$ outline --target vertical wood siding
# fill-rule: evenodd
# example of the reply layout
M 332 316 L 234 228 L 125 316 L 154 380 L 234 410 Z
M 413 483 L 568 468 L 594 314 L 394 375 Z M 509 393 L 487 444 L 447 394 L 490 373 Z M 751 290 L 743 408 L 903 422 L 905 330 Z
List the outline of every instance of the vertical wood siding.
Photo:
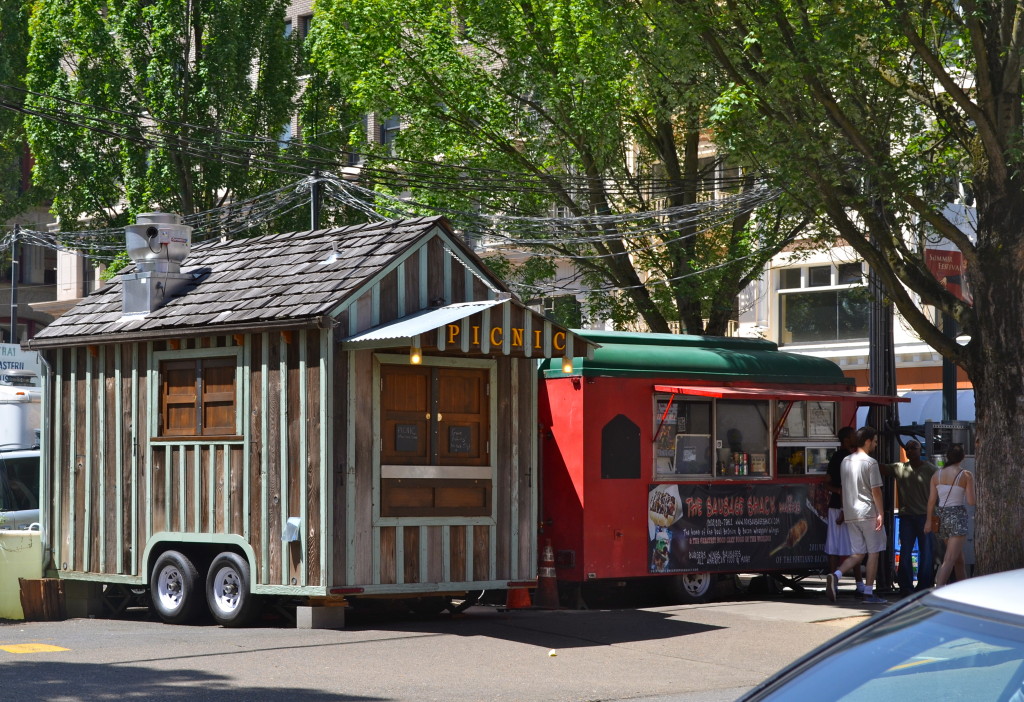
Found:
M 233 337 L 212 337 L 175 343 L 157 342 L 62 349 L 50 352 L 55 378 L 52 401 L 48 404 L 54 439 L 49 443 L 54 560 L 60 570 L 143 579 L 149 565 L 142 559 L 152 535 L 162 532 L 191 535 L 235 534 L 250 540 L 255 556 L 253 579 L 258 585 L 327 585 L 322 553 L 326 437 L 321 401 L 331 388 L 322 383 L 325 341 L 318 329 L 285 334 L 270 333 L 245 336 L 241 347 Z M 199 351 L 241 353 L 236 382 L 241 385 L 239 411 L 243 429 L 240 438 L 156 440 L 151 435 L 159 394 L 152 354 L 177 349 L 193 354 Z M 300 541 L 289 543 L 281 541 L 287 517 L 300 517 Z

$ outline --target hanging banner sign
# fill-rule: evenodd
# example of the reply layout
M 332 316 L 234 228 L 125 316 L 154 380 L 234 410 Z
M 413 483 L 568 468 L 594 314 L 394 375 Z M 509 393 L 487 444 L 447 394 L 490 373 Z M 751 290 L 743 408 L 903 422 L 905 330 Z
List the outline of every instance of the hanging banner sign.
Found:
M 925 252 L 925 263 L 929 270 L 946 289 L 962 301 L 971 304 L 973 300 L 967 284 L 967 265 L 962 253 L 958 250 L 927 248 Z
M 733 572 L 812 569 L 826 567 L 827 561 L 824 546 L 827 533 L 828 495 L 822 483 L 776 484 L 746 484 L 732 485 L 657 484 L 648 486 L 648 565 L 650 573 L 713 572 Z

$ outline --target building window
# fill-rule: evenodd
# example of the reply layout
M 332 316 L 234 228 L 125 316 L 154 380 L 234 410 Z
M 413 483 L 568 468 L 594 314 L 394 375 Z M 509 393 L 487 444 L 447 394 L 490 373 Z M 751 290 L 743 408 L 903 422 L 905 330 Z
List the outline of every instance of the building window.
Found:
M 221 436 L 234 435 L 236 431 L 236 359 L 232 357 L 164 361 L 160 363 L 160 404 L 159 435 L 165 437 L 208 436 Z
M 380 143 L 393 148 L 393 144 L 397 135 L 400 130 L 400 120 L 398 116 L 393 116 L 385 119 L 380 126 Z
M 863 280 L 862 263 L 799 267 L 782 269 L 779 273 L 780 344 L 860 340 L 868 337 L 869 298 Z
M 305 40 L 309 33 L 311 28 L 311 24 L 313 16 L 311 14 L 298 17 L 298 22 L 299 40 Z

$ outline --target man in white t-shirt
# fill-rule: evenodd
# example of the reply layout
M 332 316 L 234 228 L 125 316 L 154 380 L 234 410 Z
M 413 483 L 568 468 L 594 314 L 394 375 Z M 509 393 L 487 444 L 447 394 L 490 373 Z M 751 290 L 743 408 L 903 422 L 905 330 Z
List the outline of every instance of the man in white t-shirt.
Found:
M 844 459 L 840 468 L 844 519 L 850 535 L 852 555 L 845 559 L 834 572 L 827 575 L 827 595 L 834 602 L 836 598 L 838 581 L 844 574 L 859 566 L 867 556 L 864 593 L 864 604 L 884 604 L 888 601 L 874 595 L 873 588 L 878 566 L 879 554 L 886 549 L 886 535 L 883 524 L 882 478 L 877 461 L 870 456 L 877 443 L 876 431 L 870 427 L 862 427 L 857 433 L 857 451 Z

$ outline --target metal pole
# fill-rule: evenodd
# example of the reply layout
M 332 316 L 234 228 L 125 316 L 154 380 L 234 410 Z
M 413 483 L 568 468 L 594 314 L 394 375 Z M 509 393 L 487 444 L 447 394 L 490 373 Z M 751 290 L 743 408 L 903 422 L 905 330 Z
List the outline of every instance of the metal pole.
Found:
M 871 394 L 893 396 L 896 392 L 894 342 L 893 328 L 894 317 L 891 305 L 885 304 L 883 282 L 872 271 L 869 276 L 869 285 L 872 296 L 869 323 L 869 381 Z M 887 537 L 886 553 L 880 559 L 876 581 L 876 588 L 882 591 L 891 591 L 894 581 L 894 567 L 895 551 L 893 545 L 894 523 L 894 482 L 891 478 L 884 481 L 883 491 L 884 505 L 884 521 Z M 882 464 L 894 462 L 898 456 L 896 436 L 890 431 L 895 410 L 887 405 L 877 405 L 869 409 L 868 424 L 880 432 L 875 458 Z
M 943 422 L 957 421 L 958 417 L 957 398 L 957 366 L 947 358 L 943 356 L 942 369 L 942 416 Z M 957 335 L 956 322 L 950 314 L 942 314 L 942 327 L 944 335 L 948 338 L 955 339 Z
M 18 281 L 19 273 L 18 256 L 19 252 L 18 247 L 20 231 L 20 225 L 15 224 L 12 242 L 11 288 L 10 329 L 10 343 L 19 343 L 18 332 Z
M 311 229 L 316 230 L 320 228 L 321 191 L 320 175 L 318 170 L 314 170 L 313 179 L 310 190 L 311 196 L 310 210 L 311 218 Z

